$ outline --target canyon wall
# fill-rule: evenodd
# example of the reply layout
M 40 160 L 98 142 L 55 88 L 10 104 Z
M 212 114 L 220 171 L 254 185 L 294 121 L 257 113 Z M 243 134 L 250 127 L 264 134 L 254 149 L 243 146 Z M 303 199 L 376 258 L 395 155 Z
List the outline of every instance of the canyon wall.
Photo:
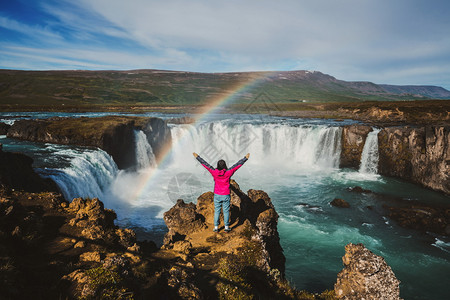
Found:
M 382 175 L 396 177 L 416 183 L 435 190 L 450 194 L 450 127 L 446 126 L 434 126 L 414 127 L 402 126 L 400 127 L 387 127 L 382 129 L 378 135 L 379 158 L 378 173 Z M 344 126 L 342 138 L 341 167 L 359 168 L 361 156 L 365 140 L 368 134 L 372 129 L 365 125 Z
M 381 130 L 378 136 L 379 146 L 379 173 L 382 175 L 397 177 L 411 181 L 432 189 L 450 194 L 450 127 L 446 126 L 428 126 L 419 128 L 405 127 L 391 127 Z

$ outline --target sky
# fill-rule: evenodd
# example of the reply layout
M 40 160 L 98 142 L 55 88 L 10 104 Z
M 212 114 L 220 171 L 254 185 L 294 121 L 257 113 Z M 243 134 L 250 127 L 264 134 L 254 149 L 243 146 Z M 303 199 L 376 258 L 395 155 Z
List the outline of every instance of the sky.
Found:
M 12 0 L 0 0 L 0 68 L 7 69 L 34 70 L 62 69 L 105 70 L 155 69 L 204 72 L 317 70 L 343 80 L 408 85 L 438 85 L 450 90 L 450 1 L 445 0 L 244 0 Z

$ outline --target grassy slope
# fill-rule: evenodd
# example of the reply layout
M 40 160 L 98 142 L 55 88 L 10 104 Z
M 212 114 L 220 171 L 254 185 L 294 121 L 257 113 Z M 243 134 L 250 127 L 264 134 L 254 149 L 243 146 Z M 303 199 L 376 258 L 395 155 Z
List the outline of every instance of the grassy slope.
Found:
M 333 77 L 319 72 L 310 73 L 303 71 L 275 72 L 217 73 L 198 73 L 145 70 L 123 71 L 24 71 L 0 70 L 0 105 L 7 106 L 54 106 L 79 107 L 129 106 L 133 105 L 142 106 L 184 106 L 201 105 L 229 94 L 244 84 L 259 79 L 258 83 L 236 94 L 235 99 L 237 103 L 250 103 L 254 101 L 269 101 L 279 103 L 298 103 L 304 100 L 311 102 L 357 102 L 371 100 L 405 100 L 406 96 L 389 94 L 373 83 L 363 82 L 348 82 L 337 80 Z

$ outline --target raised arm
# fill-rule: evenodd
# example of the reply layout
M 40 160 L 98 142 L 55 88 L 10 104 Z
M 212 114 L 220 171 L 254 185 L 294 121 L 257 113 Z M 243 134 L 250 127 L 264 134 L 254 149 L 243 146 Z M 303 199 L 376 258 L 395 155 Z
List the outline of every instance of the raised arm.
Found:
M 245 157 L 241 159 L 231 167 L 227 170 L 231 170 L 233 173 L 234 175 L 234 172 L 238 170 L 248 159 L 250 155 L 249 152 Z
M 201 164 L 203 166 L 209 171 L 211 171 L 215 169 L 210 165 L 202 158 L 196 153 L 194 152 L 193 154 L 194 156 Z

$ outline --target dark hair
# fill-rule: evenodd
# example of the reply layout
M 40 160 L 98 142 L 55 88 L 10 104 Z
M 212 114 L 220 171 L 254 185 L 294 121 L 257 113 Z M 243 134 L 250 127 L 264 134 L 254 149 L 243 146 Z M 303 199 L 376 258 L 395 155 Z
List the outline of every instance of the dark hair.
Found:
M 225 161 L 221 159 L 222 160 L 219 160 L 217 164 L 217 168 L 218 170 L 227 169 L 227 166 Z

